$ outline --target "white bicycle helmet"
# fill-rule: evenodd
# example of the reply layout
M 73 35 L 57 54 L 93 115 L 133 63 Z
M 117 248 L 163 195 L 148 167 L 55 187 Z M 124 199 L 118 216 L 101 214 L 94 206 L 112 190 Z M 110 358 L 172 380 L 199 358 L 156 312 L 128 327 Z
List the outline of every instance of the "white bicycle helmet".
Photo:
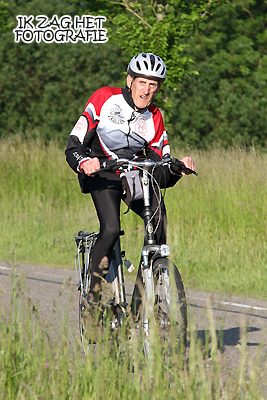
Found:
M 132 76 L 139 77 L 144 77 L 148 79 L 152 79 L 161 82 L 165 80 L 167 74 L 167 70 L 165 65 L 162 59 L 152 53 L 141 53 L 134 56 L 131 60 L 129 64 L 127 69 L 127 73 Z

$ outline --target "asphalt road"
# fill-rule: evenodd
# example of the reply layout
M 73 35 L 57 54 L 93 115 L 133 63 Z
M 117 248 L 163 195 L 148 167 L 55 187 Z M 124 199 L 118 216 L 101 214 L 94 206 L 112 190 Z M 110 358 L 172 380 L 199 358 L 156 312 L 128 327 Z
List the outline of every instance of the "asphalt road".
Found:
M 254 358 L 260 348 L 266 353 L 267 337 L 267 302 L 253 299 L 226 295 L 222 295 L 192 290 L 186 290 L 189 312 L 189 318 L 193 325 L 198 338 L 205 343 L 205 332 L 210 326 L 208 315 L 208 305 L 210 305 L 216 330 L 226 365 L 228 369 L 235 371 L 238 365 L 240 353 L 237 346 L 240 342 L 242 327 L 246 327 L 247 337 L 247 356 Z M 15 271 L 6 263 L 0 261 L 0 299 L 2 309 L 8 309 L 10 302 L 10 291 L 15 280 L 25 294 L 34 304 L 38 304 L 39 316 L 44 320 L 50 321 L 55 332 L 60 326 L 60 321 L 63 321 L 65 316 L 69 315 L 69 326 L 74 335 L 78 335 L 78 295 L 75 271 L 24 265 L 19 265 Z M 126 287 L 127 302 L 131 297 L 134 281 L 126 280 Z

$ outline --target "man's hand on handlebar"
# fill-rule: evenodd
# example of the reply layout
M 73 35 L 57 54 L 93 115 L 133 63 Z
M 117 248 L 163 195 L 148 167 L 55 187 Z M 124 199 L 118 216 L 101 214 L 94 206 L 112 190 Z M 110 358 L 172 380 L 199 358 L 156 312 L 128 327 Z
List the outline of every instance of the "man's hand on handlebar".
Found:
M 189 172 L 186 168 L 183 172 L 182 170 L 182 175 L 186 174 L 187 175 L 192 174 L 192 172 L 191 171 L 195 171 L 196 169 L 196 167 L 194 161 L 191 157 L 184 157 L 179 161 L 183 162 L 183 163 L 187 169 L 192 170 L 190 171 Z
M 196 169 L 196 167 L 194 161 L 191 157 L 184 157 L 180 160 L 178 160 L 174 158 L 173 159 L 171 167 L 172 171 L 177 174 L 185 175 L 193 174 Z
M 93 176 L 100 170 L 113 170 L 113 169 L 123 165 L 127 167 L 128 163 L 135 166 L 140 166 L 145 163 L 141 161 L 132 161 L 124 159 L 116 160 L 112 160 L 106 163 L 106 161 L 101 167 L 99 159 L 95 157 L 89 160 L 84 161 L 80 167 L 84 174 L 89 176 Z M 171 162 L 171 169 L 173 173 L 180 175 L 185 175 L 193 174 L 198 175 L 195 171 L 196 169 L 194 161 L 191 157 L 185 157 L 180 160 L 175 158 L 169 159 Z M 164 159 L 160 162 L 156 162 L 156 164 L 164 163 Z M 152 164 L 154 162 L 150 161 Z M 149 162 L 149 160 L 146 161 Z
M 100 169 L 100 164 L 99 159 L 95 157 L 82 163 L 81 169 L 82 169 L 85 174 L 89 176 L 95 172 L 96 171 Z

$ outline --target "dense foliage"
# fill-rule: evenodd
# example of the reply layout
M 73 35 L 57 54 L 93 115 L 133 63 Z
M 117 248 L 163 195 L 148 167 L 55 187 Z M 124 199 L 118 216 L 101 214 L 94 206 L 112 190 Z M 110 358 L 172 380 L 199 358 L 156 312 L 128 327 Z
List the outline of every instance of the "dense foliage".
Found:
M 246 0 L 238 1 L 234 0 L 216 10 L 215 14 L 210 20 L 199 25 L 190 41 L 191 47 L 185 52 L 196 61 L 194 68 L 198 69 L 199 75 L 186 78 L 183 82 L 178 96 L 173 96 L 174 104 L 171 121 L 172 132 L 179 135 L 182 140 L 194 146 L 208 146 L 215 141 L 220 141 L 223 146 L 230 145 L 234 142 L 249 144 L 255 143 L 265 147 L 267 143 L 267 31 L 267 3 L 263 1 Z
M 165 109 L 166 123 L 171 140 L 175 138 L 192 146 L 207 147 L 216 141 L 227 147 L 232 141 L 266 146 L 267 72 L 266 42 L 267 6 L 265 0 L 234 0 L 227 3 L 210 1 L 206 2 L 172 0 L 168 3 L 154 1 L 130 2 L 126 0 L 115 2 L 101 0 L 80 3 L 71 0 L 58 2 L 47 1 L 10 0 L 8 5 L 1 2 L 0 13 L 0 136 L 18 133 L 38 132 L 46 139 L 53 137 L 66 139 L 92 91 L 104 85 L 124 86 L 126 65 L 133 53 L 141 51 L 153 51 L 163 57 L 168 67 L 168 76 L 162 97 L 158 99 L 158 104 Z M 50 18 L 54 15 L 102 15 L 107 16 L 108 42 L 100 44 L 84 43 L 47 44 L 43 42 L 37 43 L 15 43 L 13 31 L 17 24 L 16 17 L 18 15 L 46 15 Z
M 177 88 L 178 82 L 185 76 L 193 72 L 190 68 L 191 59 L 184 54 L 184 50 L 188 45 L 186 39 L 195 27 L 209 15 L 220 4 L 224 3 L 226 0 L 192 1 L 188 1 L 170 0 L 166 2 L 159 0 L 146 0 L 138 1 L 122 0 L 118 2 L 112 2 L 112 9 L 109 0 L 102 0 L 103 10 L 104 14 L 106 8 L 109 8 L 109 17 L 113 24 L 113 28 L 111 31 L 111 39 L 117 43 L 127 54 L 129 58 L 138 53 L 150 51 L 160 56 L 165 61 L 168 71 L 168 76 L 166 82 L 167 86 Z M 89 4 L 89 11 L 91 11 L 90 2 Z
M 29 1 L 9 1 L 9 8 L 13 23 L 12 28 L 1 34 L 0 51 L 1 68 L 0 73 L 0 131 L 2 135 L 19 132 L 23 133 L 37 129 L 45 139 L 64 137 L 65 140 L 82 111 L 91 93 L 103 85 L 122 85 L 121 73 L 125 70 L 125 63 L 120 56 L 120 51 L 113 43 L 103 44 L 84 44 L 83 42 L 58 44 L 54 43 L 48 44 L 43 42 L 37 43 L 14 43 L 14 35 L 12 31 L 17 25 L 16 15 L 47 15 L 50 19 L 54 14 L 60 16 L 72 13 L 63 3 L 57 3 L 51 0 L 34 0 Z
M 5 31 L 7 29 L 11 26 L 8 22 L 9 13 L 8 12 L 7 4 L 3 1 L 0 2 L 0 34 L 1 32 L 1 31 Z

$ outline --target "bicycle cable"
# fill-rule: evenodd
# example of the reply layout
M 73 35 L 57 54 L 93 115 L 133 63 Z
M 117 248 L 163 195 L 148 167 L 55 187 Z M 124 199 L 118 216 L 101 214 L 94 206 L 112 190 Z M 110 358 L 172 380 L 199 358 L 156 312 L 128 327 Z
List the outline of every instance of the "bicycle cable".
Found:
M 148 228 L 149 224 L 153 219 L 159 210 L 159 216 L 157 224 L 154 230 L 153 229 L 153 233 L 154 235 L 159 226 L 161 219 L 162 215 L 161 208 L 161 202 L 163 198 L 160 189 L 160 187 L 156 179 L 153 175 L 153 172 L 157 165 L 155 164 L 153 167 L 152 172 L 146 171 L 151 180 L 151 184 L 153 192 L 155 195 L 158 205 L 150 218 L 146 227 L 146 231 Z M 143 172 L 144 168 L 136 165 L 135 167 Z M 158 196 L 157 191 L 157 189 L 159 194 Z

